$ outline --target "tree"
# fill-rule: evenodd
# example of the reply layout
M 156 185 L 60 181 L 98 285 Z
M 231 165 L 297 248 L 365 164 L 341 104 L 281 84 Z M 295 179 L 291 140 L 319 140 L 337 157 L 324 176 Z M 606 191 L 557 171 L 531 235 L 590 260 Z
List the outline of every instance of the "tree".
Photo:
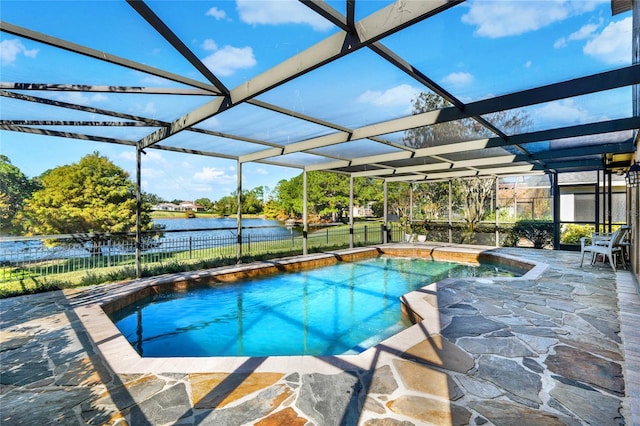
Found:
M 327 172 L 309 172 L 308 177 L 308 196 L 309 214 L 331 219 L 335 221 L 348 214 L 349 200 L 349 180 L 348 176 Z M 264 206 L 265 216 L 283 220 L 302 216 L 303 180 L 302 174 L 291 179 L 279 181 Z M 366 178 L 355 178 L 354 183 L 354 204 L 363 206 L 373 203 L 374 212 L 381 214 L 379 204 L 382 200 L 382 181 L 378 179 Z
M 101 255 L 101 247 L 106 240 L 104 236 L 96 233 L 115 233 L 135 231 L 136 221 L 136 204 L 135 185 L 130 179 L 128 173 L 97 152 L 84 157 L 77 163 L 58 167 L 47 171 L 40 176 L 42 189 L 35 191 L 26 202 L 21 218 L 29 235 L 73 234 L 76 242 L 91 242 L 90 251 L 92 255 Z M 150 204 L 143 203 L 141 211 L 142 230 L 151 230 L 153 226 L 150 215 Z
M 226 216 L 237 213 L 237 198 L 235 194 L 225 196 L 216 202 L 214 206 L 214 212 L 217 214 Z
M 345 175 L 334 173 L 317 171 L 308 173 L 308 201 L 312 207 L 312 211 L 318 215 L 323 219 L 327 219 L 334 222 L 339 220 L 346 212 L 348 215 L 349 201 L 349 178 Z
M 143 195 L 144 200 L 153 206 L 165 202 L 163 198 L 158 195 L 152 193 L 148 193 L 144 192 Z
M 410 209 L 410 185 L 403 182 L 389 182 L 387 185 L 387 199 L 388 213 L 396 215 L 401 218 L 404 217 L 409 217 Z M 376 213 L 377 215 L 382 216 L 383 212 L 377 210 L 382 208 L 383 199 L 380 199 Z
M 479 178 L 475 178 L 458 180 L 457 191 L 463 202 L 463 206 L 468 226 L 468 231 L 471 232 L 475 231 L 476 226 L 484 217 L 488 209 L 488 202 L 494 192 L 495 184 L 495 178 Z
M 194 199 L 194 204 L 198 205 L 204 208 L 205 211 L 209 211 L 213 210 L 214 204 L 209 198 L 199 198 L 195 200 Z
M 3 233 L 17 233 L 21 231 L 21 223 L 15 219 L 17 215 L 22 209 L 25 201 L 39 186 L 37 180 L 33 180 L 24 175 L 19 168 L 12 164 L 9 158 L 4 155 L 0 155 L 0 231 Z
M 414 217 L 420 217 L 426 220 L 436 220 L 446 216 L 443 213 L 448 211 L 449 197 L 449 182 L 430 182 L 428 183 L 413 184 L 413 197 L 415 208 Z
M 264 208 L 263 203 L 264 191 L 262 185 L 251 190 L 243 191 L 242 208 L 242 212 L 248 214 L 258 214 L 262 213 Z
M 383 181 L 380 179 L 376 179 L 368 177 L 358 177 L 354 179 L 354 204 L 361 206 L 365 206 L 371 203 L 381 202 L 383 198 Z
M 405 145 L 414 148 L 422 148 L 441 145 L 448 143 L 496 136 L 495 134 L 471 117 L 463 119 L 430 125 L 407 130 L 403 138 Z M 502 111 L 482 116 L 489 122 L 499 129 L 508 134 L 519 133 L 530 125 L 531 120 L 525 111 Z M 412 110 L 413 114 L 417 114 L 446 108 L 452 106 L 447 100 L 433 93 L 427 93 L 421 92 L 413 102 Z
M 302 204 L 303 176 L 301 174 L 288 180 L 280 180 L 274 189 L 274 200 L 277 206 L 270 206 L 271 209 L 277 212 L 277 218 L 280 220 L 299 217 L 302 215 Z
M 407 130 L 403 138 L 405 145 L 414 148 L 422 148 L 441 145 L 449 143 L 497 136 L 494 133 L 472 118 L 466 118 Z M 456 194 L 464 205 L 464 210 L 470 231 L 474 230 L 477 223 L 485 216 L 488 199 L 492 193 L 495 179 L 476 179 L 467 180 L 458 180 Z M 516 134 L 521 132 L 530 125 L 530 119 L 525 111 L 520 110 L 516 111 L 502 111 L 482 116 L 489 122 L 506 134 Z M 423 92 L 413 101 L 412 112 L 418 114 L 450 107 L 450 103 L 436 94 Z
M 314 171 L 307 174 L 308 188 L 307 200 L 308 204 L 308 215 L 322 219 L 336 221 L 348 214 L 349 200 L 349 178 L 345 175 L 327 172 Z M 278 212 L 278 218 L 282 220 L 301 216 L 303 211 L 303 175 L 301 174 L 289 180 L 280 180 L 273 192 L 275 205 L 271 204 L 267 210 Z

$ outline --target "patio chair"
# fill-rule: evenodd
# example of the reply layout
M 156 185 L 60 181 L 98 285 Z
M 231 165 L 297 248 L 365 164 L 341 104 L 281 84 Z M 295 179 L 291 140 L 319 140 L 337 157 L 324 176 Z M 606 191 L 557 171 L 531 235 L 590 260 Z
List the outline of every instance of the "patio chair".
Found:
M 629 229 L 629 226 L 624 226 L 612 233 L 594 233 L 591 238 L 591 243 L 587 244 L 588 237 L 581 238 L 581 262 L 580 267 L 583 267 L 584 258 L 586 253 L 592 253 L 591 264 L 593 265 L 598 254 L 608 258 L 611 266 L 614 271 L 616 271 L 616 265 L 615 256 L 619 254 L 621 255 L 623 266 L 627 267 L 624 258 L 623 248 L 621 244 Z

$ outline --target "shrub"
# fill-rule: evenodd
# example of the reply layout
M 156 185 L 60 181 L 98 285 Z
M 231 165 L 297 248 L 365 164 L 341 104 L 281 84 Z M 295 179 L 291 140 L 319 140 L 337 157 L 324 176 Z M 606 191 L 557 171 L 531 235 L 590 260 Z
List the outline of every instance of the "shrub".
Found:
M 505 246 L 516 246 L 521 239 L 524 238 L 531 242 L 534 246 L 534 248 L 540 249 L 550 245 L 553 243 L 553 238 L 554 226 L 553 222 L 528 220 L 517 221 L 505 241 Z
M 414 234 L 421 235 L 427 235 L 431 230 L 431 225 L 428 221 L 425 221 L 421 222 L 414 222 L 411 226 L 411 228 Z
M 567 224 L 565 228 L 561 238 L 561 242 L 565 244 L 580 244 L 580 237 L 591 237 L 592 233 L 596 231 L 593 225 L 587 225 Z

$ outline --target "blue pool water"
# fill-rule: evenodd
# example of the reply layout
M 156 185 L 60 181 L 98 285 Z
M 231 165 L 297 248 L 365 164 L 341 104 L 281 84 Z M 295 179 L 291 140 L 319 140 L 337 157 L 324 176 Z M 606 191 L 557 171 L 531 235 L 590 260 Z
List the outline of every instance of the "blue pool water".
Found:
M 306 355 L 332 355 L 361 352 L 410 325 L 402 321 L 399 296 L 448 277 L 515 276 L 515 272 L 493 265 L 472 266 L 454 263 L 384 256 L 351 263 L 343 263 L 307 271 L 274 275 L 210 288 L 196 287 L 189 291 L 163 294 L 150 297 L 115 313 L 111 317 L 121 332 L 141 355 L 147 357 L 178 357 Z

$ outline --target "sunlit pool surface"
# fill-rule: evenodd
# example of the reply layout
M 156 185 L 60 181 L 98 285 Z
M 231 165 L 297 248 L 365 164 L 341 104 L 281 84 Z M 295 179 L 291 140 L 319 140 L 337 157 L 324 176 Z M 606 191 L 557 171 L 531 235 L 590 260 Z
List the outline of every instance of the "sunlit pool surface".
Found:
M 352 263 L 347 262 L 308 271 L 278 274 L 215 287 L 195 287 L 187 292 L 167 293 L 146 298 L 120 311 L 115 312 L 110 316 L 121 332 L 138 352 L 146 357 L 276 356 L 281 355 L 335 355 L 361 352 L 409 326 L 402 318 L 399 296 L 448 277 L 479 277 L 518 276 L 518 272 L 496 265 L 470 265 L 421 259 L 389 257 L 383 256 Z

